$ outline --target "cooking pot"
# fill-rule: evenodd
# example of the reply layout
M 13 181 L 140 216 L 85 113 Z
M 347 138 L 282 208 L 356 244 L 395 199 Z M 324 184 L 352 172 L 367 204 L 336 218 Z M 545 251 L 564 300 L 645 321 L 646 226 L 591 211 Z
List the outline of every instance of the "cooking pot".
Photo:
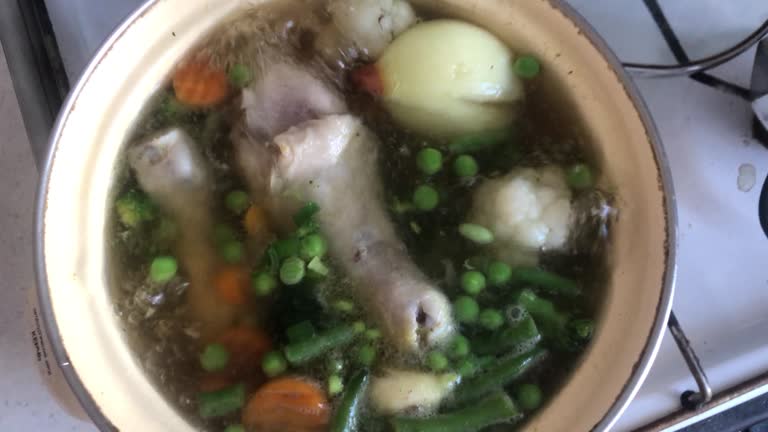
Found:
M 258 6 L 264 0 L 152 0 L 127 19 L 104 44 L 72 92 L 60 114 L 51 139 L 51 149 L 39 190 L 37 216 L 37 272 L 41 308 L 55 355 L 73 391 L 100 430 L 155 432 L 194 430 L 150 380 L 127 344 L 127 338 L 113 309 L 110 285 L 112 274 L 107 255 L 112 186 L 131 127 L 144 103 L 169 75 L 175 64 L 199 39 L 219 23 L 245 9 Z M 615 423 L 642 383 L 657 353 L 670 311 L 674 280 L 675 206 L 668 166 L 652 122 L 637 92 L 612 53 L 590 26 L 567 5 L 553 0 L 412 0 L 415 6 L 473 22 L 490 30 L 516 50 L 531 53 L 541 60 L 546 81 L 556 96 L 583 124 L 594 156 L 615 190 L 619 216 L 611 228 L 608 272 L 595 338 L 561 389 L 528 424 L 528 430 L 549 431 L 607 430 Z

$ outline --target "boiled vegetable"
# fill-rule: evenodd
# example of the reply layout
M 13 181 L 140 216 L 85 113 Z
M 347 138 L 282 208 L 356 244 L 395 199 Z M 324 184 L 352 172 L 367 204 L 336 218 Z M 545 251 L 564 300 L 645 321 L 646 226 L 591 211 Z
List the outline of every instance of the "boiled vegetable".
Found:
M 522 384 L 515 389 L 515 399 L 521 408 L 526 411 L 532 411 L 538 408 L 542 403 L 543 395 L 540 387 L 534 384 Z
M 482 225 L 470 223 L 465 223 L 460 225 L 458 229 L 460 234 L 467 239 L 475 243 L 483 245 L 492 243 L 494 240 L 494 233 Z
M 374 376 L 371 380 L 369 396 L 374 409 L 382 414 L 392 414 L 404 411 L 413 407 L 419 407 L 427 411 L 436 408 L 450 393 L 457 381 L 457 375 L 451 373 L 441 374 L 435 374 L 417 371 L 389 369 L 379 376 Z
M 579 295 L 581 290 L 578 284 L 572 280 L 547 271 L 537 267 L 532 267 L 522 266 L 512 269 L 510 277 L 511 281 L 515 283 L 522 283 L 540 287 L 551 293 L 571 297 Z
M 441 152 L 434 148 L 428 147 L 428 148 L 421 149 L 417 155 L 417 166 L 421 172 L 427 175 L 433 175 L 440 171 L 442 167 L 443 160 Z
M 245 267 L 237 266 L 224 266 L 214 275 L 213 284 L 219 297 L 228 304 L 235 305 L 243 305 L 247 300 L 247 294 L 249 282 L 249 273 Z
M 219 371 L 225 368 L 229 361 L 230 355 L 226 348 L 222 344 L 214 343 L 206 346 L 200 355 L 200 362 L 203 369 L 210 372 Z
M 178 264 L 175 258 L 170 256 L 162 256 L 154 259 L 150 266 L 150 277 L 153 282 L 160 283 L 164 283 L 169 281 L 175 277 L 178 269 Z
M 461 285 L 463 290 L 468 294 L 473 296 L 477 296 L 481 291 L 485 289 L 486 284 L 486 280 L 485 276 L 481 272 L 473 270 L 474 271 L 468 271 L 463 273 L 461 277 Z
M 439 202 L 439 195 L 437 191 L 434 187 L 427 185 L 420 185 L 415 190 L 413 196 L 413 203 L 416 208 L 422 211 L 429 211 L 435 209 Z
M 141 223 L 153 220 L 157 215 L 157 210 L 147 195 L 137 190 L 130 190 L 119 197 L 115 203 L 115 209 L 121 223 L 127 227 L 131 228 L 135 228 Z
M 473 298 L 466 296 L 460 296 L 454 301 L 453 306 L 454 316 L 458 322 L 467 323 L 472 323 L 477 320 L 479 313 L 479 305 Z
M 288 344 L 284 349 L 284 353 L 287 360 L 292 364 L 297 365 L 301 365 L 322 355 L 333 349 L 343 346 L 351 342 L 355 338 L 356 332 L 354 325 L 341 325 L 320 333 L 311 339 L 299 342 Z
M 502 392 L 497 392 L 478 403 L 459 410 L 430 417 L 397 417 L 391 421 L 394 432 L 475 432 L 494 424 L 510 422 L 520 416 L 519 412 L 511 398 Z
M 336 409 L 330 424 L 329 432 L 354 432 L 358 430 L 358 424 L 360 413 L 365 397 L 369 381 L 369 376 L 367 371 L 360 371 L 351 378 L 349 383 L 339 405 Z
M 566 184 L 563 170 L 557 167 L 551 166 L 538 169 L 528 168 L 517 168 L 503 177 L 485 181 L 474 191 L 473 206 L 469 219 L 492 230 L 496 238 L 494 249 L 498 258 L 513 265 L 535 263 L 539 249 L 554 250 L 565 247 L 571 229 L 571 192 Z
M 323 430 L 329 423 L 331 411 L 331 407 L 321 387 L 312 381 L 297 377 L 286 377 L 274 379 L 261 386 L 249 400 L 243 411 L 242 424 L 250 430 L 312 432 Z
M 286 361 L 282 354 L 278 351 L 272 351 L 265 354 L 262 360 L 262 368 L 265 374 L 269 377 L 274 377 L 281 374 L 286 371 L 287 367 Z
M 495 355 L 505 353 L 516 355 L 523 354 L 533 349 L 541 339 L 541 335 L 532 317 L 526 314 L 525 317 L 515 324 L 487 335 L 475 337 L 472 342 L 473 352 L 479 355 Z
M 173 76 L 173 86 L 176 97 L 180 102 L 193 107 L 208 107 L 222 103 L 229 93 L 228 77 L 224 71 L 212 65 L 208 59 L 196 59 L 181 65 L 175 72 Z
M 416 22 L 416 17 L 413 10 L 408 1 L 402 0 L 330 0 L 327 7 L 334 23 L 345 40 L 352 42 L 366 59 L 377 59 L 394 38 Z
M 523 86 L 512 70 L 513 55 L 506 45 L 486 30 L 465 22 L 441 19 L 419 23 L 399 36 L 385 51 L 376 64 L 383 90 L 382 98 L 388 110 L 399 123 L 415 131 L 431 135 L 454 136 L 467 133 L 499 129 L 509 126 L 515 117 L 514 104 L 523 98 Z
M 537 365 L 544 359 L 547 353 L 544 349 L 536 349 L 529 353 L 518 356 L 510 356 L 499 359 L 494 365 L 488 368 L 485 372 L 462 381 L 455 389 L 453 403 L 459 405 L 475 401 L 490 393 L 507 385 L 514 381 L 520 377 L 533 367 Z
M 245 385 L 238 384 L 218 391 L 203 393 L 198 396 L 198 412 L 201 417 L 206 419 L 224 416 L 233 413 L 242 407 L 245 402 Z

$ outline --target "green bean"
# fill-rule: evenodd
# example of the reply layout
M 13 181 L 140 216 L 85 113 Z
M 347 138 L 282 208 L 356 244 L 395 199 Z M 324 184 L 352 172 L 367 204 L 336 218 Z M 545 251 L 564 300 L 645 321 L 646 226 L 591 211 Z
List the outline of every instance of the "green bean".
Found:
M 562 350 L 570 352 L 577 352 L 584 348 L 591 338 L 594 331 L 595 323 L 590 319 L 576 319 L 568 322 L 562 330 L 557 340 L 557 347 Z
M 284 353 L 287 360 L 294 365 L 302 365 L 336 348 L 346 345 L 352 341 L 357 333 L 354 325 L 341 325 L 319 333 L 313 338 L 304 341 L 293 343 L 289 343 L 284 349 Z
M 302 342 L 310 339 L 314 337 L 316 333 L 315 327 L 310 320 L 306 320 L 295 324 L 287 328 L 285 332 L 289 342 L 293 343 Z
M 245 404 L 246 390 L 244 384 L 238 384 L 218 391 L 202 393 L 198 395 L 198 412 L 201 417 L 206 419 L 225 416 L 240 409 Z
M 360 412 L 364 401 L 369 379 L 368 371 L 363 370 L 355 374 L 350 380 L 338 406 L 335 411 L 330 423 L 329 432 L 353 432 L 358 430 L 358 423 L 360 419 Z
M 460 234 L 467 239 L 475 243 L 482 245 L 491 244 L 494 240 L 494 236 L 492 232 L 486 228 L 480 225 L 468 223 L 460 225 L 458 229 Z
M 478 403 L 452 412 L 429 417 L 395 417 L 391 422 L 394 432 L 475 432 L 492 425 L 513 420 L 520 417 L 520 413 L 511 398 L 504 393 L 499 391 Z
M 526 315 L 523 319 L 516 324 L 485 336 L 476 337 L 472 342 L 473 352 L 479 355 L 497 355 L 503 353 L 507 353 L 522 354 L 534 348 L 541 339 L 541 335 L 533 319 L 530 315 Z
M 322 259 L 318 257 L 313 257 L 307 265 L 307 269 L 311 271 L 310 275 L 314 275 L 317 277 L 323 277 L 329 275 L 330 269 L 323 263 Z
M 468 356 L 461 361 L 457 366 L 456 370 L 459 375 L 464 379 L 471 377 L 482 371 L 483 371 L 496 362 L 496 358 L 492 356 L 474 357 L 476 356 Z
M 553 337 L 557 336 L 566 324 L 568 320 L 568 316 L 558 311 L 552 302 L 538 296 L 529 289 L 525 289 L 518 295 L 518 301 L 533 317 L 541 327 L 546 336 Z
M 511 280 L 514 283 L 525 283 L 534 285 L 542 288 L 551 293 L 565 296 L 574 297 L 581 294 L 581 290 L 578 284 L 574 281 L 560 276 L 537 267 L 517 267 L 512 269 Z
M 237 425 L 231 425 L 227 426 L 224 430 L 224 432 L 246 432 L 244 426 L 240 424 L 235 424 Z
M 510 130 L 498 130 L 464 135 L 454 139 L 449 144 L 449 148 L 450 152 L 455 154 L 470 153 L 474 153 L 494 147 L 510 139 L 512 134 Z
M 457 405 L 475 401 L 489 393 L 497 389 L 503 388 L 520 377 L 533 367 L 539 364 L 547 354 L 545 350 L 538 348 L 531 352 L 523 355 L 505 357 L 500 359 L 486 371 L 480 374 L 462 381 L 456 388 L 454 392 L 454 404 Z

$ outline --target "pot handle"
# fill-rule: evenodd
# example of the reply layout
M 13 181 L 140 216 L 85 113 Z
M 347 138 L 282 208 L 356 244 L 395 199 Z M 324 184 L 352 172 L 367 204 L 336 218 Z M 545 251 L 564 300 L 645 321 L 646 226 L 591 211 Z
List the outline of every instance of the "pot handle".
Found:
M 668 327 L 673 338 L 698 386 L 698 391 L 687 390 L 681 394 L 680 398 L 682 406 L 686 409 L 693 410 L 697 410 L 707 403 L 712 399 L 712 389 L 710 385 L 706 374 L 702 367 L 699 359 L 675 315 L 673 310 L 669 316 Z

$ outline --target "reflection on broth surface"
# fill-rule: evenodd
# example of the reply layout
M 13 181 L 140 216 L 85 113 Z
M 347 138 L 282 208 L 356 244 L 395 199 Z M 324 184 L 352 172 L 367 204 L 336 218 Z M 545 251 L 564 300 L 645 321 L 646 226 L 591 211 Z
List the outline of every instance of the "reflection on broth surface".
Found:
M 327 0 L 263 5 L 224 24 L 181 60 L 167 83 L 148 102 L 127 146 L 124 173 L 117 182 L 111 251 L 115 259 L 115 305 L 139 360 L 155 383 L 192 422 L 212 431 L 464 431 L 507 429 L 540 408 L 555 393 L 590 341 L 602 289 L 603 251 L 613 210 L 610 196 L 596 187 L 605 183 L 591 161 L 578 123 L 559 100 L 535 58 L 511 51 L 493 35 L 474 25 L 438 17 L 422 18 L 403 0 Z

